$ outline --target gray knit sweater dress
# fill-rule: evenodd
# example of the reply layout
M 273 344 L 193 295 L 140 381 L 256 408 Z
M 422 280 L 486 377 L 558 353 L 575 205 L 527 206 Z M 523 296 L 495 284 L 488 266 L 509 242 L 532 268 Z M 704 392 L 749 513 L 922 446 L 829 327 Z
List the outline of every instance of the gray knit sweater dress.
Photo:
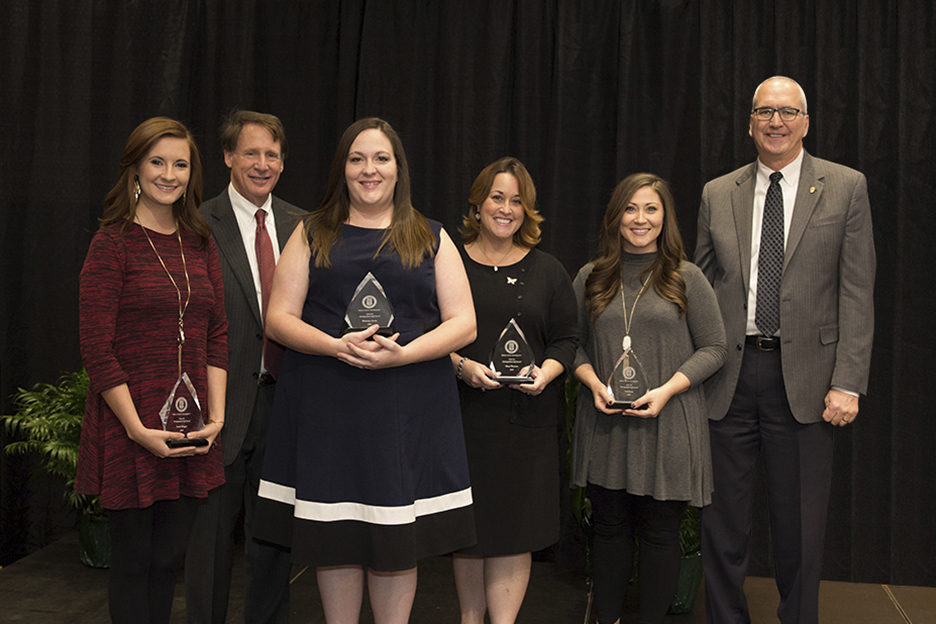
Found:
M 680 319 L 677 305 L 658 296 L 651 286 L 646 289 L 636 306 L 630 328 L 633 350 L 643 368 L 650 389 L 662 385 L 679 370 L 692 382 L 689 390 L 670 399 L 657 418 L 646 419 L 624 415 L 605 415 L 595 408 L 592 393 L 583 385 L 577 399 L 573 447 L 572 485 L 584 487 L 589 482 L 611 490 L 624 490 L 636 496 L 651 496 L 656 499 L 687 501 L 698 508 L 710 503 L 713 484 L 707 414 L 702 382 L 723 366 L 727 356 L 725 333 L 715 294 L 700 270 L 693 263 L 681 262 L 680 271 L 686 284 L 687 312 Z M 580 270 L 573 284 L 579 308 L 578 320 L 579 346 L 573 370 L 589 362 L 601 380 L 606 381 L 622 351 L 624 316 L 620 291 L 593 324 L 589 319 L 584 297 L 585 283 L 594 265 L 590 262 Z M 622 272 L 628 317 L 641 286 L 640 273 L 656 259 L 656 253 L 632 254 L 625 252 L 622 257 Z

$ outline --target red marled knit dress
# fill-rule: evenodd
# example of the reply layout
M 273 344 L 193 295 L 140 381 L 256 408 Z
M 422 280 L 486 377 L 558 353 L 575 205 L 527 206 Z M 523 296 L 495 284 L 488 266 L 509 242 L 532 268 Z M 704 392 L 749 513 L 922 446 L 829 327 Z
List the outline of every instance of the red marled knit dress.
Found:
M 101 392 L 126 382 L 141 421 L 148 428 L 162 428 L 158 413 L 177 379 L 178 295 L 140 226 L 134 224 L 121 236 L 116 227 L 99 230 L 93 238 L 80 278 L 80 338 L 82 357 L 91 378 L 81 435 L 76 490 L 84 494 L 100 494 L 103 507 L 110 509 L 145 508 L 160 500 L 177 500 L 180 496 L 205 497 L 209 490 L 224 483 L 221 450 L 216 444 L 208 454 L 184 458 L 160 459 L 129 439 L 123 426 L 101 396 Z M 191 299 L 184 317 L 185 339 L 182 368 L 191 378 L 206 419 L 211 418 L 207 411 L 207 365 L 227 369 L 227 324 L 223 306 L 223 286 L 216 247 L 212 241 L 203 249 L 198 249 L 199 237 L 182 229 L 185 259 L 191 284 Z M 187 288 L 177 235 L 165 235 L 146 230 L 181 291 L 184 304 Z

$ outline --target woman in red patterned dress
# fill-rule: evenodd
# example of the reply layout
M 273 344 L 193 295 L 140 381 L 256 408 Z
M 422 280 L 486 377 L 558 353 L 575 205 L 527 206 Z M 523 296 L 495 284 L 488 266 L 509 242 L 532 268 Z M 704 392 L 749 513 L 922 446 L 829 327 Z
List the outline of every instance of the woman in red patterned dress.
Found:
M 100 229 L 94 235 L 80 278 L 80 341 L 83 360 L 91 379 L 82 429 L 76 489 L 82 493 L 99 495 L 108 515 L 112 544 L 109 584 L 109 605 L 112 622 L 169 622 L 176 574 L 181 566 L 197 500 L 224 481 L 221 454 L 215 442 L 223 425 L 227 359 L 227 328 L 218 255 L 207 226 L 198 213 L 202 187 L 200 158 L 191 133 L 179 122 L 158 116 L 141 123 L 131 134 L 122 152 L 118 181 L 105 199 Z M 204 429 L 195 424 L 187 433 L 165 429 L 160 412 L 184 371 L 190 380 L 196 403 L 201 406 Z M 201 446 L 169 446 L 185 439 L 199 438 Z

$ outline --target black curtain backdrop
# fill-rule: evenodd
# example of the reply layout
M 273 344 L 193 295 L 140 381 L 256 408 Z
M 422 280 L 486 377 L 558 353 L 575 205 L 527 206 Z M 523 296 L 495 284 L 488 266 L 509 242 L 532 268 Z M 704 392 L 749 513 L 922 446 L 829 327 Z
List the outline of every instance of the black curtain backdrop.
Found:
M 932 0 L 735 0 L 430 1 L 4 0 L 0 5 L 0 231 L 1 391 L 3 413 L 15 388 L 53 379 L 80 366 L 77 335 L 77 279 L 105 194 L 115 179 L 120 150 L 129 132 L 145 118 L 163 114 L 183 120 L 197 136 L 205 166 L 205 198 L 221 192 L 228 179 L 216 134 L 222 115 L 237 106 L 278 114 L 286 126 L 290 150 L 276 194 L 306 209 L 317 207 L 338 135 L 354 119 L 373 114 L 387 119 L 401 134 L 411 165 L 414 200 L 418 208 L 454 232 L 466 208 L 469 185 L 483 166 L 502 155 L 515 155 L 527 165 L 537 185 L 540 210 L 546 218 L 542 245 L 573 273 L 591 257 L 605 205 L 615 184 L 628 173 L 646 169 L 666 177 L 675 188 L 681 230 L 691 250 L 702 184 L 752 160 L 756 155 L 746 131 L 752 91 L 761 80 L 776 73 L 797 78 L 808 94 L 811 123 L 805 146 L 812 154 L 854 167 L 868 176 L 878 255 L 876 322 L 871 384 L 857 423 L 836 433 L 833 491 L 828 525 L 824 578 L 836 580 L 936 586 L 934 409 L 932 405 L 936 302 L 931 262 L 936 135 L 936 9 Z M 61 484 L 46 479 L 36 461 L 4 456 L 0 458 L 0 565 L 46 544 L 72 522 L 60 503 Z M 757 500 L 751 574 L 771 575 L 765 500 Z

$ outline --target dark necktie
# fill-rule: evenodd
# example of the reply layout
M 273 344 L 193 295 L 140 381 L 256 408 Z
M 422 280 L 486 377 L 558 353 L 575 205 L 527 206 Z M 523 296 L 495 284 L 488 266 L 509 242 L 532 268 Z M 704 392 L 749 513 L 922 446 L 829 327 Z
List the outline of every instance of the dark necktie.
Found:
M 780 328 L 780 286 L 784 256 L 784 226 L 783 195 L 780 186 L 781 172 L 775 172 L 770 175 L 770 184 L 767 190 L 764 208 L 759 256 L 756 300 L 755 323 L 759 331 L 766 336 L 773 336 Z
M 265 329 L 266 323 L 268 306 L 275 267 L 275 259 L 271 239 L 265 225 L 266 212 L 260 208 L 255 214 L 257 222 L 255 241 L 255 248 L 261 283 L 262 316 Z M 266 369 L 275 379 L 278 375 L 284 349 L 282 346 L 264 336 L 264 364 Z

